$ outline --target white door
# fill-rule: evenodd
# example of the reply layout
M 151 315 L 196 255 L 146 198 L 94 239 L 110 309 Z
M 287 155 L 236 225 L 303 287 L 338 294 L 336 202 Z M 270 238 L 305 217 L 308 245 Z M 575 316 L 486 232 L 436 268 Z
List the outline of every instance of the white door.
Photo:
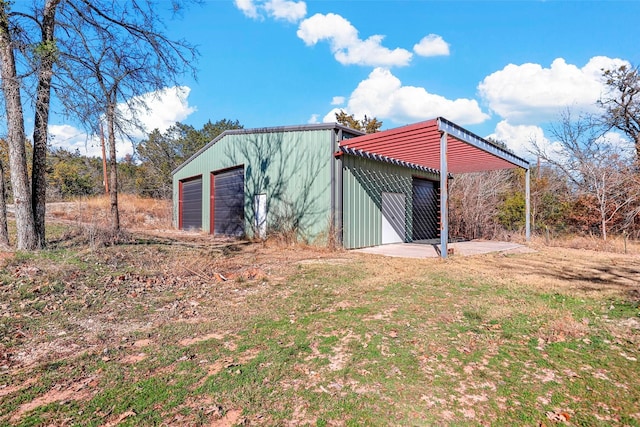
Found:
M 266 202 L 266 194 L 259 194 L 254 196 L 254 201 L 255 227 L 258 238 L 264 239 L 266 236 L 267 219 Z
M 382 192 L 382 244 L 397 243 L 405 242 L 405 217 L 406 213 L 405 206 L 405 195 L 402 193 L 388 193 Z

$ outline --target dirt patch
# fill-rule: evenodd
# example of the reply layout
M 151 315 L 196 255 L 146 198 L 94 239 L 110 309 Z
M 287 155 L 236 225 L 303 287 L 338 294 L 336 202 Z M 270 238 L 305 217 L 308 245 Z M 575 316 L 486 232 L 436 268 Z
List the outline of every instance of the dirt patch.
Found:
M 127 364 L 134 364 L 142 361 L 146 359 L 147 359 L 148 355 L 145 353 L 137 353 L 139 354 L 130 355 L 126 356 L 121 359 L 121 362 Z
M 43 395 L 36 398 L 20 406 L 12 415 L 11 421 L 17 421 L 26 413 L 41 406 L 56 402 L 79 401 L 88 399 L 92 394 L 92 390 L 97 384 L 97 377 L 89 377 L 73 384 L 60 384 L 55 386 Z
M 226 369 L 230 369 L 241 370 L 240 366 L 249 362 L 259 355 L 259 350 L 255 349 L 249 349 L 236 358 L 227 357 L 222 359 L 217 360 L 206 367 L 207 371 L 206 375 L 203 377 L 191 387 L 192 390 L 196 390 L 206 382 L 209 377 L 214 376 Z
M 0 251 L 0 266 L 3 266 L 5 263 L 5 261 L 10 260 L 12 257 L 13 259 L 14 253 L 12 252 L 4 251 Z
M 233 409 L 226 412 L 222 418 L 218 420 L 214 420 L 210 425 L 210 427 L 230 427 L 236 425 L 241 418 L 242 410 L 238 409 Z
M 222 405 L 218 404 L 210 397 L 204 397 L 196 400 L 191 397 L 181 408 L 190 408 L 190 413 L 186 415 L 180 411 L 168 419 L 167 425 L 202 425 L 220 427 L 229 427 L 237 425 L 245 425 L 245 419 L 242 415 L 242 410 L 237 408 L 225 409 Z
M 10 368 L 29 367 L 48 360 L 61 360 L 75 358 L 87 353 L 89 349 L 76 342 L 68 338 L 58 339 L 48 342 L 37 342 L 38 336 L 24 341 L 33 343 L 24 347 L 19 351 L 15 352 L 10 359 L 12 366 Z
M 200 342 L 209 340 L 214 339 L 219 341 L 224 339 L 226 335 L 224 334 L 216 333 L 212 333 L 207 335 L 199 337 L 184 339 L 178 342 L 179 345 L 184 346 L 189 346 Z
M 351 358 L 351 354 L 348 349 L 350 343 L 357 338 L 351 331 L 348 331 L 345 336 L 341 337 L 336 345 L 331 348 L 330 354 L 326 356 L 329 362 L 327 368 L 331 371 L 338 371 L 345 368 Z M 313 353 L 311 357 L 322 357 L 318 349 L 317 343 L 315 343 L 311 346 Z
M 14 386 L 9 386 L 3 385 L 5 386 L 0 387 L 0 398 L 9 395 L 18 391 L 26 389 L 32 385 L 38 382 L 38 377 L 33 377 L 28 379 L 21 384 Z
M 390 319 L 397 310 L 397 308 L 393 307 L 388 309 L 381 313 L 377 313 L 373 315 L 364 317 L 363 320 L 366 321 L 386 321 L 390 320 Z
M 139 348 L 147 347 L 152 345 L 153 343 L 154 342 L 150 339 L 144 339 L 136 341 L 133 344 L 134 347 Z
M 238 356 L 237 360 L 239 364 L 245 364 L 251 361 L 257 357 L 260 353 L 259 349 L 253 348 L 255 349 L 249 349 L 242 353 Z
M 114 427 L 118 425 L 128 418 L 133 417 L 137 415 L 135 411 L 131 410 L 127 411 L 125 411 L 125 412 L 116 416 L 110 421 L 104 424 L 102 427 Z

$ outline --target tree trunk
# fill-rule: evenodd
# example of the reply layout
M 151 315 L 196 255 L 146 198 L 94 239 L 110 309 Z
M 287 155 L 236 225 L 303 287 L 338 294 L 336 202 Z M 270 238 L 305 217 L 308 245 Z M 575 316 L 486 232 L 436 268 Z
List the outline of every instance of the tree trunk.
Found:
M 2 82 L 1 89 L 4 95 L 8 133 L 7 137 L 9 156 L 9 166 L 14 198 L 17 235 L 17 248 L 23 250 L 32 250 L 37 248 L 37 242 L 30 191 L 25 145 L 24 121 L 20 90 L 20 81 L 17 76 L 16 67 L 7 13 L 8 3 L 3 1 L 0 4 L 0 75 Z
M 46 181 L 46 166 L 48 131 L 48 125 L 50 106 L 51 83 L 53 74 L 53 67 L 57 54 L 54 36 L 55 24 L 55 13 L 60 0 L 48 0 L 44 9 L 41 28 L 42 32 L 42 38 L 40 48 L 41 54 L 39 67 L 33 138 L 32 185 L 32 204 L 38 247 L 45 247 Z
M 4 176 L 4 169 L 1 161 L 0 164 L 0 248 L 4 249 L 9 248 L 9 241 L 7 221 L 6 192 Z
M 120 230 L 120 224 L 118 204 L 118 188 L 117 169 L 116 150 L 115 127 L 115 103 L 109 102 L 106 115 L 108 131 L 109 155 L 110 182 L 109 189 L 111 210 L 112 226 L 112 230 L 117 234 Z

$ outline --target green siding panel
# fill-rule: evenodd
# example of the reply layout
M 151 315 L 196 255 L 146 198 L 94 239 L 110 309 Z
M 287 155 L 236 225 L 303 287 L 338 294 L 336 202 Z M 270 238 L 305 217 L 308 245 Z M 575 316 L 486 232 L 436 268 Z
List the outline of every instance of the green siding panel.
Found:
M 331 213 L 331 164 L 332 158 L 331 135 L 333 130 L 319 130 L 291 131 L 227 135 L 218 141 L 176 172 L 173 177 L 173 185 L 174 225 L 177 226 L 178 206 L 178 185 L 179 181 L 199 174 L 203 174 L 203 230 L 208 232 L 210 224 L 210 173 L 223 169 L 243 165 L 245 174 L 245 231 L 251 236 L 255 217 L 253 205 L 254 195 L 267 194 L 267 225 L 272 230 L 277 227 L 296 226 L 304 238 L 312 239 L 328 230 Z
M 343 169 L 343 246 L 348 249 L 380 245 L 382 241 L 381 231 L 382 227 L 382 219 L 381 208 L 383 192 L 404 193 L 406 204 L 406 241 L 410 241 L 412 234 L 412 177 L 419 177 L 438 181 L 438 176 L 395 165 L 354 156 L 344 155 L 342 159 Z

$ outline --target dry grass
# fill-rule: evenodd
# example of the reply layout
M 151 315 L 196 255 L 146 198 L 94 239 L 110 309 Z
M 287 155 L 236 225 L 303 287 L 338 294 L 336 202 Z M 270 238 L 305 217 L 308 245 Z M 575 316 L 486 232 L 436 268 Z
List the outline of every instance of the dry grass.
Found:
M 541 292 L 555 292 L 576 296 L 613 296 L 623 293 L 636 300 L 640 300 L 640 292 L 638 286 L 640 282 L 640 250 L 627 254 L 585 249 L 579 249 L 556 246 L 548 246 L 534 242 L 529 245 L 538 251 L 523 257 L 501 253 L 497 253 L 465 258 L 457 257 L 440 265 L 442 274 L 457 274 L 462 277 L 472 275 L 480 280 L 490 281 L 499 286 L 507 288 L 519 287 L 523 285 Z
M 356 425 L 553 425 L 561 416 L 575 425 L 640 425 L 639 351 L 640 345 L 640 253 L 628 254 L 547 245 L 540 239 L 530 243 L 537 253 L 498 254 L 440 259 L 399 259 L 332 250 L 275 239 L 255 244 L 223 242 L 205 234 L 163 231 L 166 239 L 134 239 L 124 244 L 88 249 L 80 236 L 51 244 L 47 251 L 13 254 L 2 261 L 0 280 L 0 424 L 28 425 Z M 82 200 L 66 205 L 65 226 L 108 209 L 108 200 Z M 123 201 L 124 217 L 147 217 L 151 201 Z
M 562 342 L 572 339 L 580 339 L 588 335 L 590 331 L 588 319 L 583 319 L 583 321 L 576 321 L 570 313 L 569 314 L 565 314 L 551 320 L 537 332 L 537 336 L 547 343 Z
M 82 244 L 4 260 L 2 294 L 8 316 L 2 319 L 0 368 L 7 374 L 1 382 L 0 422 L 17 425 L 216 425 L 233 415 L 231 424 L 265 425 L 546 425 L 548 414 L 565 413 L 582 425 L 638 424 L 640 416 L 632 406 L 638 397 L 638 372 L 627 368 L 633 359 L 637 364 L 640 324 L 635 306 L 628 305 L 640 283 L 639 256 L 543 246 L 537 253 L 489 255 L 420 260 L 389 258 L 273 241 L 250 245 L 214 246 L 208 235 L 187 235 L 203 244 L 195 248 L 172 244 L 118 245 L 88 251 Z M 599 417 L 613 417 L 598 424 Z
M 118 201 L 121 226 L 131 230 L 166 229 L 172 228 L 172 204 L 170 200 L 162 200 L 146 198 L 128 194 L 119 194 Z M 88 198 L 80 198 L 70 202 L 57 202 L 48 204 L 47 209 L 48 214 L 59 220 L 71 221 L 104 229 L 110 225 L 110 200 L 108 195 Z
M 600 236 L 587 236 L 573 235 L 553 236 L 548 239 L 543 235 L 534 237 L 532 240 L 535 245 L 542 245 L 554 247 L 560 247 L 576 249 L 585 249 L 593 251 L 636 254 L 640 253 L 640 242 L 634 240 L 626 239 L 626 243 L 623 236 L 615 235 L 609 236 L 605 242 Z M 625 242 L 626 244 L 626 253 L 625 250 Z

